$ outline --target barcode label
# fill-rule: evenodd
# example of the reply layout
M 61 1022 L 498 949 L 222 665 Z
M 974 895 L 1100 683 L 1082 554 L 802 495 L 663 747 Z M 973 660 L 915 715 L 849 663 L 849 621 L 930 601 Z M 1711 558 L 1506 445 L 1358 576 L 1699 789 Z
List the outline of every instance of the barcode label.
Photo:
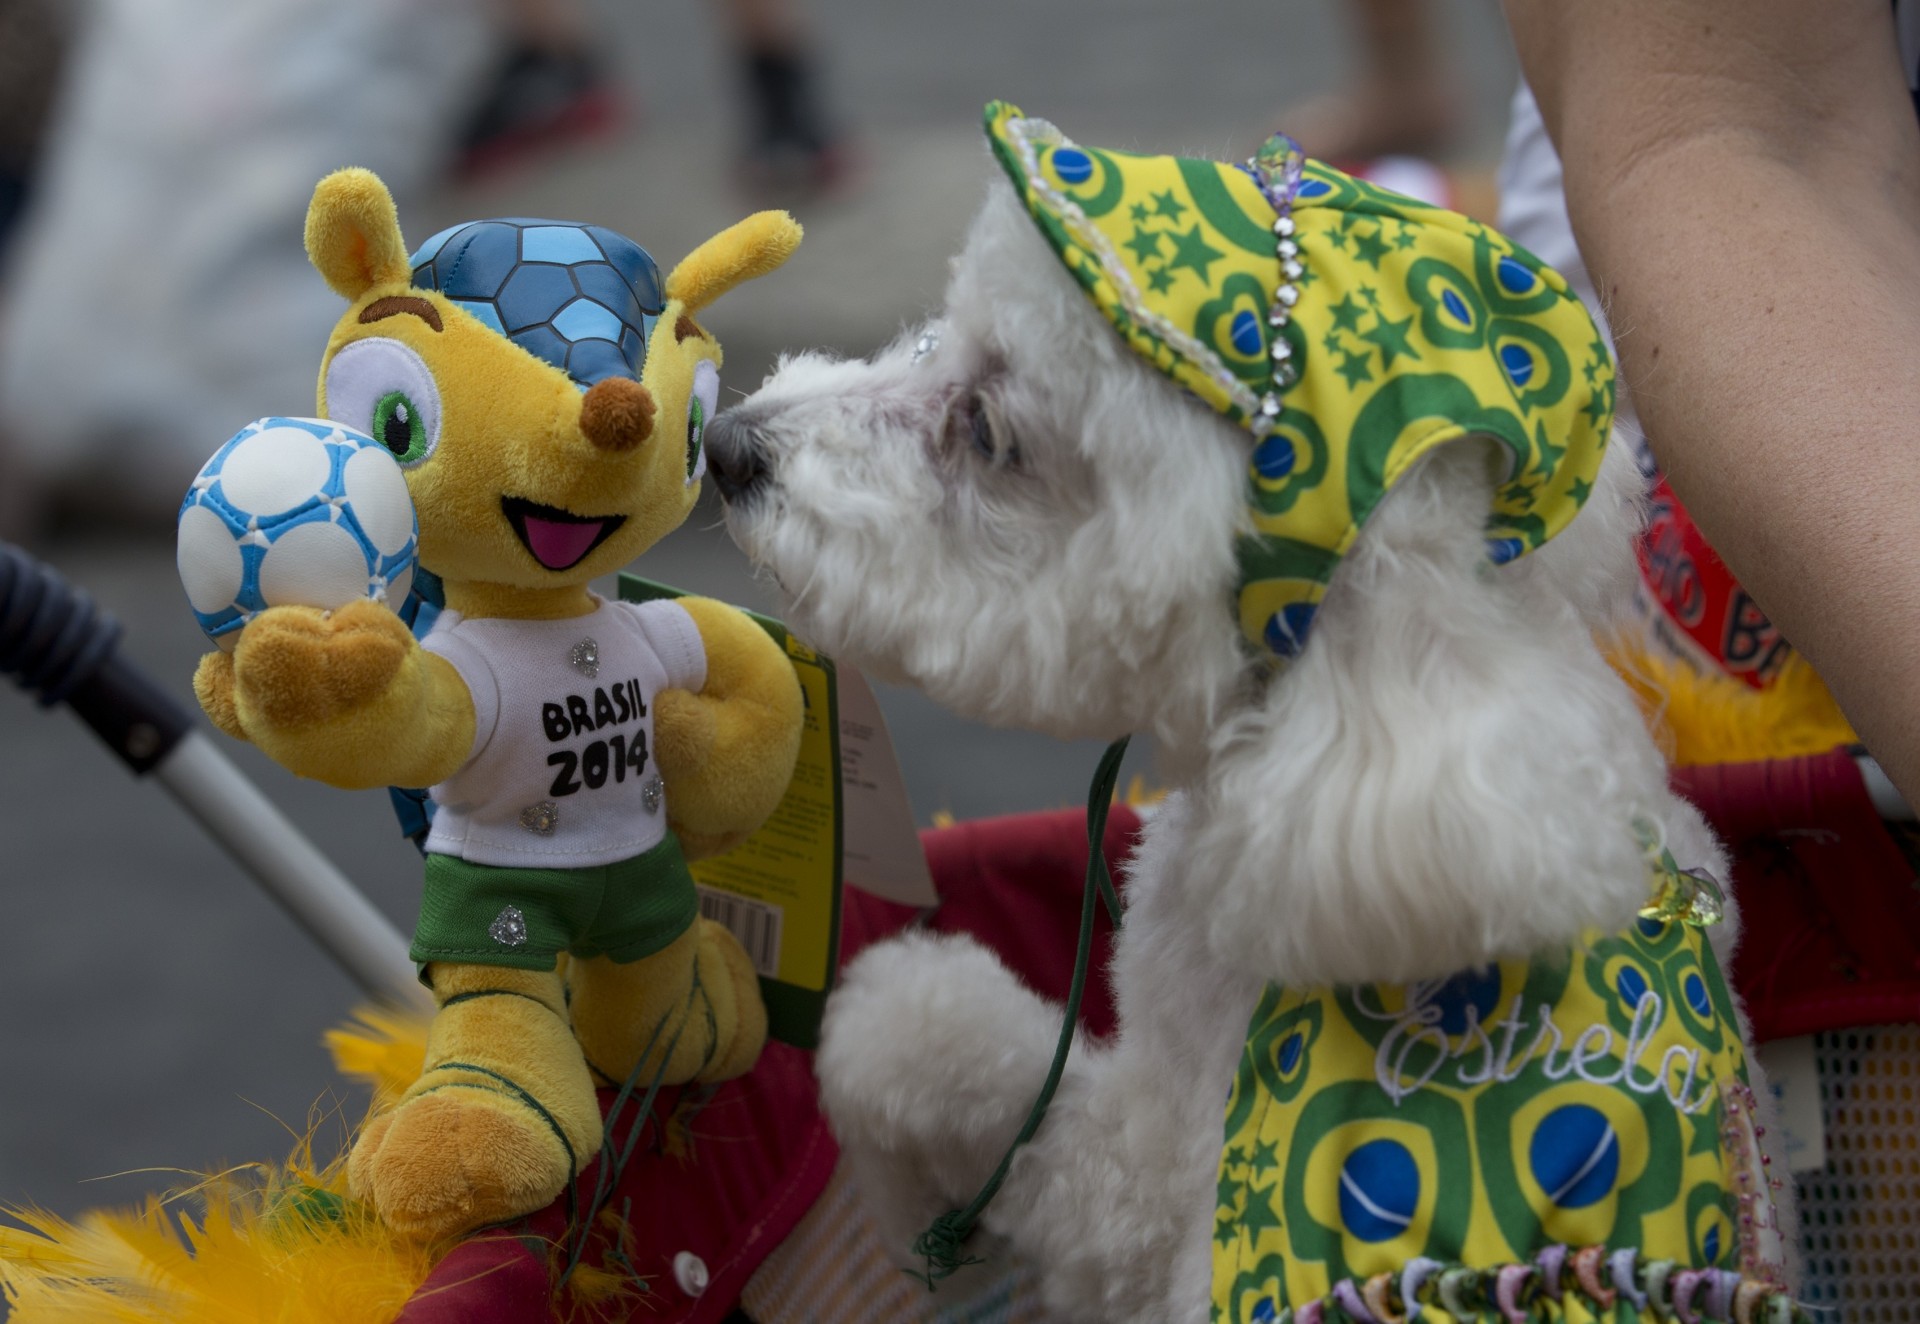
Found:
M 700 915 L 718 923 L 730 931 L 746 951 L 758 975 L 768 978 L 778 978 L 783 916 L 783 908 L 750 899 L 735 893 L 697 886 Z

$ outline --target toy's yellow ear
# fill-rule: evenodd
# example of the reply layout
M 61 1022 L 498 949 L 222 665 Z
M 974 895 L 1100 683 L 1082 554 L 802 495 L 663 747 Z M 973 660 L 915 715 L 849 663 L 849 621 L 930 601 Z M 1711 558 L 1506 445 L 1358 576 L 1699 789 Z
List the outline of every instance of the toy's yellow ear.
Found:
M 689 313 L 696 313 L 744 281 L 763 276 L 778 268 L 800 245 L 803 228 L 785 211 L 762 211 L 747 218 L 707 240 L 677 265 L 666 281 L 666 297 L 680 300 Z
M 353 302 L 374 285 L 408 281 L 411 270 L 394 203 L 387 188 L 372 171 L 355 167 L 336 171 L 317 184 L 305 223 L 305 245 L 310 261 L 336 292 Z

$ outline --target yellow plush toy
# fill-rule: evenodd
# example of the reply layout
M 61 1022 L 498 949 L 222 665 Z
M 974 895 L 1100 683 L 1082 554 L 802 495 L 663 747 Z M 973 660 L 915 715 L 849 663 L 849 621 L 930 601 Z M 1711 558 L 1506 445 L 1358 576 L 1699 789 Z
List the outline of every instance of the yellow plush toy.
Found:
M 686 860 L 736 845 L 772 812 L 790 780 L 800 738 L 801 692 L 784 653 L 740 611 L 706 599 L 614 604 L 589 592 L 588 581 L 623 566 L 684 520 L 697 498 L 703 428 L 715 405 L 720 348 L 693 315 L 738 282 L 774 270 L 798 245 L 800 229 L 785 213 L 759 213 L 706 242 L 663 285 L 646 251 L 602 227 L 529 220 L 477 222 L 439 234 L 410 259 L 388 191 L 372 173 L 350 168 L 319 183 L 305 233 L 312 263 L 350 306 L 330 337 L 320 372 L 319 413 L 381 440 L 400 462 L 419 518 L 419 564 L 443 581 L 446 606 L 422 641 L 386 605 L 364 600 L 332 612 L 275 606 L 249 621 L 235 650 L 204 657 L 194 687 L 211 719 L 295 772 L 343 787 L 430 786 L 436 806 L 414 952 L 437 1003 L 422 1077 L 366 1129 L 350 1157 L 350 1183 L 397 1231 L 436 1238 L 529 1212 L 551 1202 L 601 1145 L 595 1083 L 721 1081 L 751 1068 L 767 1026 L 753 966 L 731 934 L 700 917 Z

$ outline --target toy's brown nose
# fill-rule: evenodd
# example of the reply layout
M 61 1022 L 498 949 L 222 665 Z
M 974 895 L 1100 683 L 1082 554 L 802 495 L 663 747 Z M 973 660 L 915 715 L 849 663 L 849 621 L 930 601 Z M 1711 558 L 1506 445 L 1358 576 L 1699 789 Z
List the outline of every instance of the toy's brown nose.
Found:
M 651 435 L 656 407 L 650 392 L 638 382 L 625 377 L 611 377 L 594 384 L 583 397 L 580 418 L 580 430 L 597 449 L 615 453 L 633 450 Z

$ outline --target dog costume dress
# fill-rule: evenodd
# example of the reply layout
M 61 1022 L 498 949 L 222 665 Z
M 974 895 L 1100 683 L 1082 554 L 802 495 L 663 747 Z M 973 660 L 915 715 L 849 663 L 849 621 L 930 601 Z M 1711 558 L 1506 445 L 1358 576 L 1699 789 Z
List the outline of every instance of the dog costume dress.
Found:
M 1254 1014 L 1226 1114 L 1214 1225 L 1213 1321 L 1462 1321 L 1795 1320 L 1733 1002 L 1702 927 L 1720 917 L 1715 887 L 1650 846 L 1649 905 L 1635 926 L 1562 950 L 1410 986 L 1267 990 Z M 1590 492 L 1606 445 L 1615 389 L 1611 357 L 1584 308 L 1557 274 L 1489 228 L 1310 162 L 1279 136 L 1244 166 L 1087 148 L 1001 102 L 985 116 L 993 149 L 1061 260 L 1136 353 L 1252 436 L 1236 610 L 1249 647 L 1275 666 L 1300 652 L 1336 567 L 1383 496 L 1425 453 L 1468 434 L 1494 440 L 1511 459 L 1485 524 L 1488 558 L 1499 565 L 1535 549 L 1570 522 Z

